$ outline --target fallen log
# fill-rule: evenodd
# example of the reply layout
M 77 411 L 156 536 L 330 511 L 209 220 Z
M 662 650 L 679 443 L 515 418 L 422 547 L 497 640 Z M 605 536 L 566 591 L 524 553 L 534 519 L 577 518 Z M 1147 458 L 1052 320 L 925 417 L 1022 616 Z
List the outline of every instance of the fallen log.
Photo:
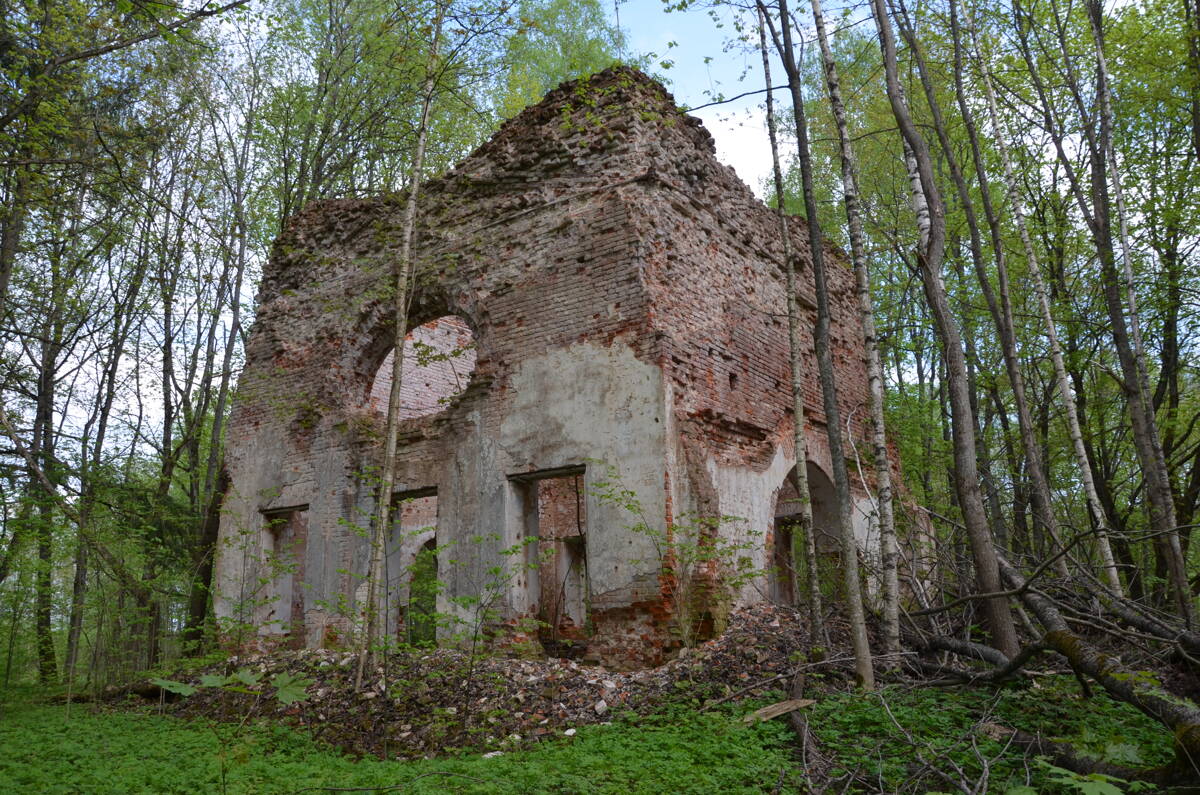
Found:
M 1034 755 L 1046 757 L 1051 763 L 1081 775 L 1099 774 L 1128 781 L 1138 781 L 1156 785 L 1161 792 L 1183 791 L 1195 792 L 1195 771 L 1182 770 L 1174 763 L 1156 768 L 1143 769 L 1126 767 L 1081 754 L 1069 744 L 1052 740 L 995 723 L 987 723 L 980 726 L 981 731 L 990 738 L 1002 743 L 1010 743 Z
M 1175 786 L 1200 785 L 1200 709 L 1194 703 L 1170 694 L 1150 678 L 1126 669 L 1121 661 L 1097 650 L 1071 629 L 1054 603 L 1035 589 L 1026 587 L 1026 578 L 1002 555 L 998 554 L 1001 575 L 1011 588 L 1018 589 L 1020 599 L 1034 614 L 1046 630 L 1041 642 L 1047 648 L 1062 655 L 1077 674 L 1089 677 L 1101 685 L 1113 698 L 1130 704 L 1171 730 L 1174 740 L 1175 761 L 1167 765 L 1154 769 L 1124 770 L 1125 776 L 1153 783 L 1165 781 Z
M 770 720 L 776 717 L 793 712 L 816 703 L 814 699 L 789 699 L 759 709 L 748 715 L 742 720 L 747 723 Z

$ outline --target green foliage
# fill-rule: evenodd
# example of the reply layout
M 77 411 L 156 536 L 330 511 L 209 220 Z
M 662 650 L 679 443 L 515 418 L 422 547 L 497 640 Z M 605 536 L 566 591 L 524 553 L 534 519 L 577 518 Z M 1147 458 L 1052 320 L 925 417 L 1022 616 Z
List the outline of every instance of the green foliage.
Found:
M 1033 786 L 1035 792 L 1113 792 L 1114 782 L 1101 776 L 1080 777 L 1042 762 L 1030 769 L 1020 752 L 1002 745 L 979 731 L 979 724 L 993 722 L 1071 743 L 1079 752 L 1113 763 L 1137 766 L 1163 764 L 1171 759 L 1171 750 L 1160 726 L 1129 706 L 1096 692 L 1090 700 L 1081 698 L 1073 678 L 1057 677 L 1033 687 L 1010 686 L 994 693 L 978 689 L 946 690 L 887 687 L 873 694 L 841 694 L 821 700 L 809 709 L 810 726 L 823 748 L 834 754 L 838 768 L 833 775 L 853 773 L 861 779 L 879 783 L 883 790 L 910 790 L 918 783 L 911 779 L 915 755 L 945 771 L 952 760 L 974 781 L 983 776 L 981 757 L 989 760 L 991 792 L 1021 792 L 1021 787 Z M 945 782 L 927 773 L 927 786 L 945 787 Z
M 243 667 L 226 676 L 207 674 L 200 675 L 198 686 L 182 682 L 157 678 L 150 680 L 165 690 L 186 697 L 194 694 L 203 688 L 214 688 L 254 695 L 263 695 L 265 691 L 260 687 L 261 675 Z M 274 676 L 270 682 L 274 698 L 284 705 L 289 705 L 308 698 L 304 690 L 314 682 L 310 679 L 284 672 Z
M 753 793 L 768 791 L 780 780 L 783 792 L 798 792 L 787 725 L 779 720 L 745 727 L 731 712 L 701 714 L 677 710 L 659 715 L 620 719 L 609 725 L 581 727 L 576 737 L 547 743 L 535 749 L 487 758 L 472 756 L 402 763 L 370 759 L 354 760 L 318 746 L 300 733 L 276 727 L 250 726 L 231 755 L 226 791 L 233 793 L 292 793 L 305 787 L 404 787 L 403 792 L 536 793 L 576 792 L 650 795 L 664 792 Z M 185 794 L 219 792 L 222 786 L 217 755 L 222 751 L 212 733 L 202 726 L 170 718 L 134 713 L 86 713 L 76 710 L 69 721 L 62 707 L 24 707 L 10 712 L 0 724 L 0 780 L 22 791 L 107 793 L 152 792 Z
M 109 793 L 139 791 L 264 793 L 293 792 L 306 786 L 405 787 L 405 792 L 550 793 L 769 792 L 804 792 L 804 779 L 793 752 L 795 739 L 785 719 L 744 724 L 740 716 L 781 694 L 767 694 L 769 699 L 702 713 L 678 703 L 650 716 L 619 715 L 612 724 L 580 727 L 575 737 L 548 741 L 532 749 L 486 757 L 473 755 L 400 763 L 371 759 L 353 760 L 320 746 L 301 733 L 274 725 L 247 722 L 236 737 L 222 738 L 205 725 L 143 712 L 90 712 L 77 708 L 11 705 L 0 725 L 0 779 L 28 791 Z M 806 710 L 820 750 L 832 759 L 834 777 L 853 772 L 860 786 L 870 791 L 921 792 L 946 790 L 946 782 L 921 769 L 920 759 L 949 772 L 956 763 L 968 777 L 982 777 L 978 753 L 990 761 L 989 791 L 1010 795 L 1136 792 L 1146 788 L 1101 775 L 1081 776 L 988 739 L 977 728 L 980 722 L 998 722 L 1064 740 L 1111 762 L 1159 764 L 1171 756 L 1159 728 L 1133 710 L 1099 695 L 1083 701 L 1069 678 L 1055 678 L 1036 688 L 1008 688 L 992 695 L 984 691 L 887 688 L 877 694 L 846 693 L 828 696 Z M 248 678 L 226 676 L 240 688 Z
M 158 678 L 151 681 L 164 690 L 186 697 L 191 696 L 203 689 L 216 689 L 255 696 L 237 723 L 225 724 L 209 720 L 209 727 L 220 744 L 220 750 L 217 755 L 220 768 L 221 793 L 227 793 L 231 760 L 244 765 L 248 757 L 243 741 L 245 737 L 249 721 L 253 718 L 261 701 L 268 691 L 261 683 L 262 675 L 247 668 L 241 668 L 228 675 L 204 674 L 200 676 L 198 685 Z M 273 690 L 272 696 L 285 707 L 307 699 L 306 689 L 314 680 L 283 672 L 271 677 L 270 686 Z
M 443 583 L 437 578 L 437 550 L 422 547 L 418 552 L 414 561 L 410 566 L 409 603 L 404 613 L 407 641 L 417 647 L 436 644 L 437 617 L 436 596 L 443 591 Z
M 1051 764 L 1040 757 L 1036 762 L 1039 768 L 1045 771 L 1047 780 L 1067 792 L 1078 793 L 1082 795 L 1122 795 L 1126 792 L 1141 791 L 1149 787 L 1145 785 L 1137 786 L 1118 778 L 1097 773 L 1083 775 Z
M 615 63 L 623 47 L 623 34 L 608 22 L 600 0 L 524 0 L 519 5 L 520 23 L 516 33 L 507 41 L 503 58 L 506 68 L 496 90 L 495 109 L 499 118 L 510 118 L 561 82 L 589 75 Z

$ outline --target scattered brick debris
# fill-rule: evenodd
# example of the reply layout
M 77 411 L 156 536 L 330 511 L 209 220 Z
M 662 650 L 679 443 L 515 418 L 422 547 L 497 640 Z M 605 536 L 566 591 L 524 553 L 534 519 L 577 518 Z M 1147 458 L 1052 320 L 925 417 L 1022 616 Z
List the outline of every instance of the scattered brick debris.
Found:
M 688 700 L 698 704 L 730 696 L 752 684 L 793 670 L 797 652 L 809 649 L 806 628 L 794 610 L 763 603 L 733 612 L 727 632 L 656 668 L 620 673 L 566 659 L 534 660 L 481 656 L 473 661 L 464 651 L 446 649 L 388 654 L 365 679 L 361 692 L 353 691 L 358 659 L 354 651 L 306 650 L 236 658 L 193 675 L 248 668 L 268 678 L 284 671 L 313 679 L 306 700 L 286 707 L 269 698 L 257 701 L 256 714 L 311 732 L 316 739 L 358 754 L 397 758 L 431 757 L 466 749 L 493 751 L 524 747 L 547 738 L 574 735 L 576 727 L 610 721 L 620 712 L 648 713 L 671 701 Z M 167 707 L 180 716 L 236 721 L 255 704 L 255 696 L 203 688 L 194 695 Z M 779 680 L 758 690 L 785 689 L 787 683 Z

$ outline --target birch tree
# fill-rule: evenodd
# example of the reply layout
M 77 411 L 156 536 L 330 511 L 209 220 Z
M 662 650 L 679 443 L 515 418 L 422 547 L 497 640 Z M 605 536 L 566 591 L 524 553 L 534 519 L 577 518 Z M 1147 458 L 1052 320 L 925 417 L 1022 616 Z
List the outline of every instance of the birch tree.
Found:
M 771 29 L 773 38 L 787 74 L 797 138 L 797 154 L 801 170 L 803 195 L 816 301 L 816 323 L 813 336 L 824 411 L 825 427 L 837 504 L 838 534 L 842 556 L 843 586 L 859 685 L 866 689 L 874 689 L 873 661 L 867 632 L 859 572 L 858 545 L 854 535 L 852 516 L 853 507 L 843 441 L 841 417 L 830 343 L 830 313 L 824 242 L 817 210 L 800 70 L 795 59 L 791 17 L 786 0 L 778 0 L 779 26 L 776 31 L 760 2 L 759 8 Z
M 1059 338 L 1039 260 L 1029 229 L 1007 141 L 1012 137 L 1002 124 L 988 63 L 981 51 L 976 28 L 967 17 L 977 67 L 985 95 L 994 138 L 1000 156 L 1008 202 L 1020 239 L 1049 350 L 1077 469 L 1089 512 L 1098 534 L 1097 541 L 1108 586 L 1119 594 L 1123 591 L 1109 541 L 1109 522 L 1096 490 L 1092 469 L 1084 443 L 1075 400 L 1069 381 Z M 955 50 L 955 71 L 956 87 L 962 103 L 966 104 L 963 81 L 962 52 L 956 0 L 950 0 L 950 18 Z M 977 136 L 972 126 L 971 133 L 973 151 L 978 149 Z M 976 151 L 976 163 L 981 164 L 982 156 Z
M 868 376 L 869 408 L 872 424 L 872 445 L 876 482 L 876 501 L 880 534 L 885 652 L 892 665 L 900 653 L 899 593 L 898 565 L 899 555 L 894 516 L 890 458 L 888 450 L 884 410 L 883 372 L 877 335 L 867 258 L 867 250 L 858 185 L 858 166 L 846 119 L 846 110 L 842 99 L 839 73 L 826 30 L 825 20 L 820 0 L 811 0 L 815 28 L 820 49 L 827 93 L 838 136 L 842 192 L 859 304 Z
M 403 218 L 394 293 L 395 334 L 393 362 L 385 428 L 385 439 L 374 514 L 372 524 L 366 613 L 367 620 L 356 676 L 356 689 L 360 688 L 372 647 L 380 640 L 381 628 L 378 605 L 378 592 L 383 576 L 384 549 L 390 522 L 390 514 L 400 417 L 405 339 L 408 332 L 409 289 L 413 270 L 413 247 L 424 159 L 429 132 L 430 112 L 437 88 L 439 52 L 447 8 L 442 0 L 436 0 L 434 18 L 430 30 L 430 47 L 421 90 L 421 107 Z
M 884 0 L 871 0 L 883 55 L 887 92 L 893 115 L 910 152 L 916 177 L 914 188 L 919 190 L 922 203 L 928 207 L 927 230 L 918 254 L 918 267 L 946 364 L 947 388 L 953 423 L 952 428 L 955 487 L 974 561 L 976 581 L 981 594 L 996 594 L 1003 590 L 993 538 L 988 524 L 981 494 L 976 460 L 975 419 L 972 413 L 966 363 L 958 324 L 951 311 L 941 273 L 945 242 L 945 216 L 928 146 L 913 122 L 900 87 L 894 35 Z M 983 598 L 983 606 L 994 645 L 1009 657 L 1015 656 L 1019 647 L 1011 613 L 1006 596 L 994 595 Z
M 769 57 L 766 44 L 765 11 L 760 5 L 758 12 L 760 46 L 766 87 L 766 106 L 768 133 L 771 149 L 776 206 L 775 211 L 778 221 L 783 252 L 789 347 L 790 392 L 793 421 L 792 439 L 795 459 L 793 485 L 797 493 L 799 537 L 793 533 L 790 554 L 793 572 L 799 573 L 802 554 L 807 578 L 807 602 L 810 632 L 814 635 L 824 622 L 817 553 L 814 534 L 812 504 L 807 471 L 806 417 L 803 387 L 804 373 L 801 354 L 800 309 L 797 297 L 796 260 L 783 199 L 784 189 L 780 160 Z

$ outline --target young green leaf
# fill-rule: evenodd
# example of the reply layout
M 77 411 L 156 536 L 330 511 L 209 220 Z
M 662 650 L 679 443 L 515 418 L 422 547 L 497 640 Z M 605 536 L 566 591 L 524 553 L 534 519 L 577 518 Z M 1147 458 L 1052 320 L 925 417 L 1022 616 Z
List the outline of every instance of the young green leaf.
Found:
M 253 686 L 257 684 L 262 677 L 258 674 L 248 669 L 240 669 L 232 675 L 231 680 L 236 680 L 248 686 Z
M 297 676 L 285 672 L 275 676 L 270 684 L 276 689 L 275 696 L 282 704 L 288 705 L 307 699 L 306 688 L 313 683 L 313 679 Z
M 171 680 L 159 679 L 152 679 L 152 683 L 158 686 L 162 689 L 185 697 L 190 696 L 197 692 L 197 688 L 186 683 Z

